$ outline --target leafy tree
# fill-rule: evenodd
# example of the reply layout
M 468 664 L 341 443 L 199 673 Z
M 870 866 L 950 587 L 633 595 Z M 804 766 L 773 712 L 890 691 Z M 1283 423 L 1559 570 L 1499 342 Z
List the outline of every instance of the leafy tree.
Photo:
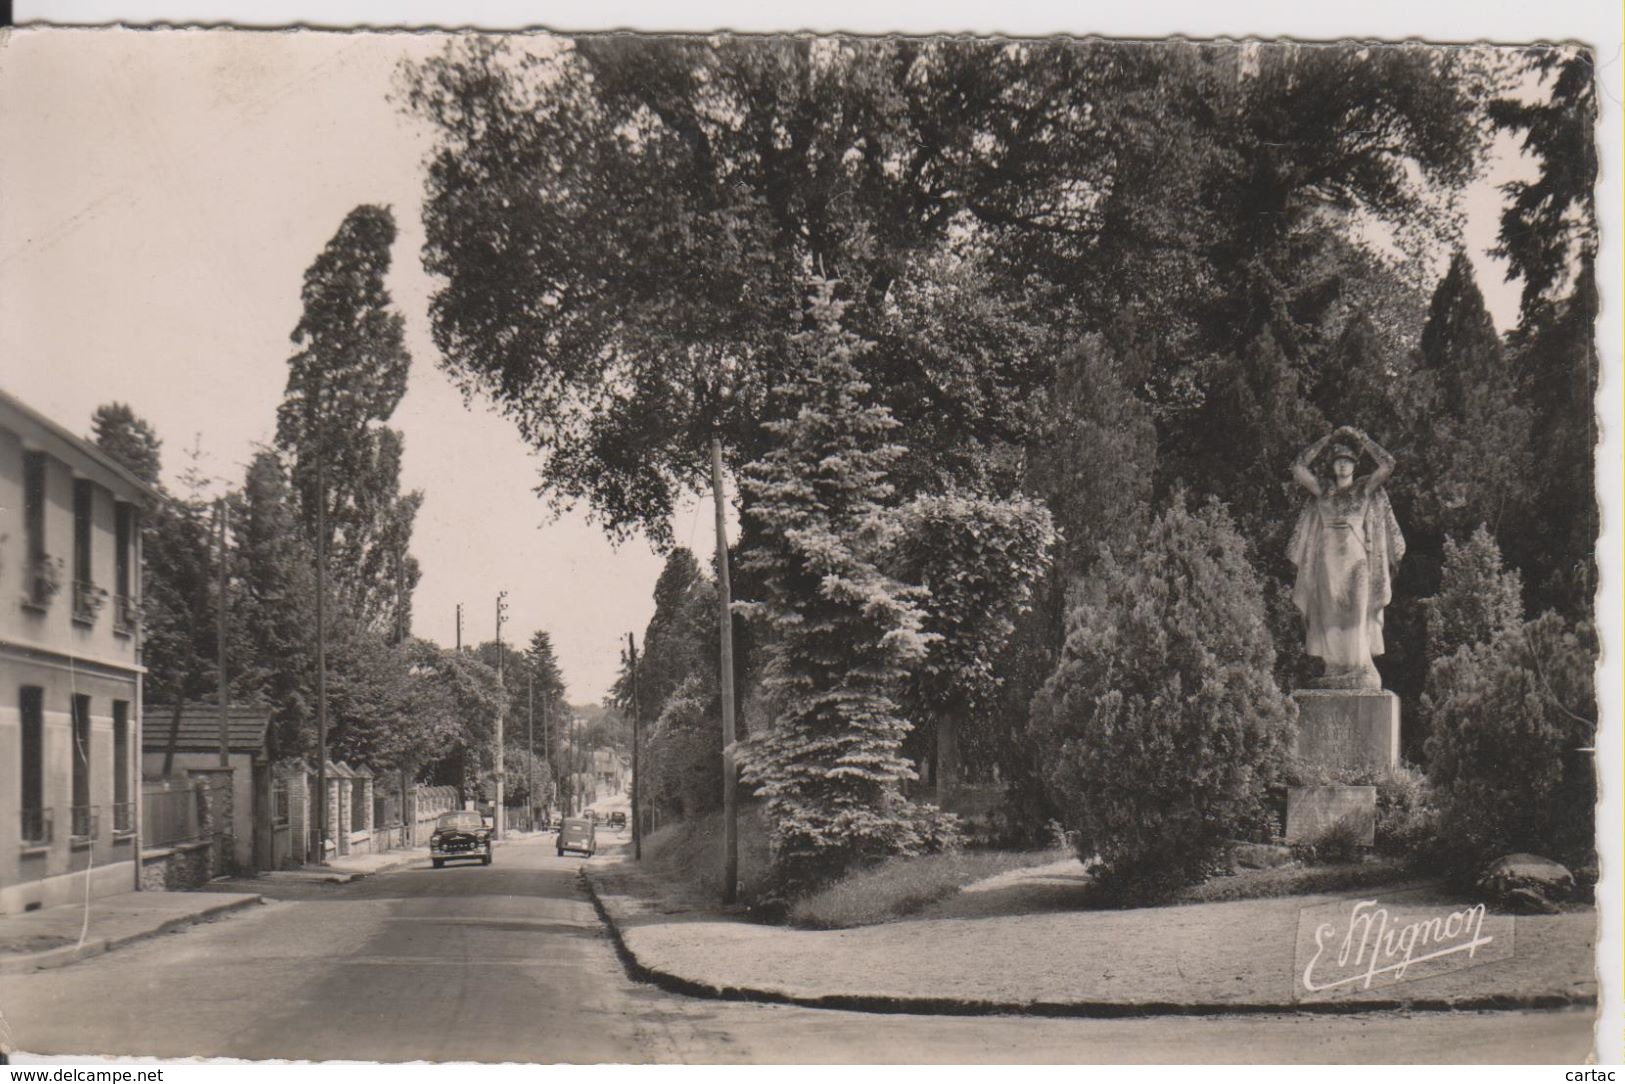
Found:
M 310 633 L 315 621 L 315 570 L 298 528 L 296 502 L 283 465 L 276 453 L 268 449 L 257 452 L 248 467 L 238 511 L 233 515 L 236 526 L 236 560 L 242 587 L 237 626 L 243 632 L 238 681 L 241 694 L 257 698 L 271 706 L 271 745 L 274 756 L 314 755 L 314 646 Z
M 679 546 L 670 551 L 654 589 L 655 610 L 645 630 L 640 651 L 638 673 L 639 706 L 645 743 L 640 762 L 646 786 L 639 799 L 668 817 L 687 817 L 719 807 L 722 799 L 722 743 L 715 585 L 702 572 L 691 551 Z M 623 671 L 610 697 L 624 712 L 631 709 L 630 669 L 623 658 Z
M 431 778 L 442 784 L 457 786 L 466 799 L 479 792 L 481 781 L 492 771 L 495 719 L 505 693 L 494 671 L 468 652 L 442 648 L 415 640 L 412 666 L 415 679 L 413 713 L 422 717 L 424 727 L 450 735 L 449 745 L 432 767 Z
M 276 447 L 289 457 L 304 538 L 325 544 L 333 589 L 343 608 L 368 628 L 399 636 L 410 623 L 409 599 L 420 572 L 407 551 L 421 494 L 399 492 L 401 435 L 385 425 L 404 394 L 411 360 L 404 345 L 402 317 L 393 308 L 385 282 L 397 229 L 387 208 L 365 205 L 354 208 L 305 274 L 302 295 L 304 311 L 290 338 L 298 350 L 289 360 L 289 378 L 277 421 Z
M 441 720 L 414 711 L 409 655 L 379 634 L 341 618 L 335 622 L 335 633 L 330 642 L 331 665 L 328 681 L 329 711 L 333 723 L 329 735 L 330 757 L 360 763 L 376 768 L 411 770 L 442 755 L 446 742 Z
M 133 473 L 155 487 L 158 496 L 144 508 L 141 528 L 143 557 L 142 654 L 146 671 L 143 692 L 148 703 L 171 705 L 170 728 L 178 727 L 181 709 L 187 702 L 212 695 L 215 690 L 217 557 L 212 536 L 209 505 L 195 497 L 183 499 L 171 495 L 160 481 L 160 441 L 151 426 L 124 405 L 114 403 L 98 408 L 92 421 L 96 445 Z
M 641 766 L 645 773 L 643 801 L 667 817 L 691 818 L 721 807 L 722 799 L 722 736 L 713 683 L 709 689 L 698 675 L 687 677 L 660 702 L 659 714 L 646 724 L 647 733 Z
M 1592 683 L 1598 648 L 1590 625 L 1575 626 L 1553 612 L 1436 661 L 1429 680 L 1434 731 L 1429 743 L 1430 777 L 1437 786 L 1441 838 L 1449 840 L 1456 873 L 1469 876 L 1502 854 L 1520 851 L 1549 855 L 1565 862 L 1587 865 L 1594 863 L 1594 841 L 1596 701 Z
M 897 581 L 923 587 L 921 627 L 929 643 L 924 657 L 913 665 L 901 697 L 902 709 L 923 741 L 915 743 L 916 759 L 930 757 L 941 796 L 946 783 L 957 782 L 962 744 L 969 746 L 978 764 L 995 762 L 986 731 L 1003 680 L 996 663 L 1014 629 L 1016 617 L 1030 605 L 1034 588 L 1048 567 L 1055 532 L 1048 509 L 1030 498 L 1003 500 L 953 493 L 914 499 L 895 513 L 898 522 L 887 569 Z
M 1180 497 L 1151 524 L 1138 548 L 1121 556 L 1108 553 L 1086 584 L 1068 618 L 1068 636 L 1060 664 L 1033 705 L 1033 723 L 1047 759 L 1049 785 L 1067 827 L 1078 831 L 1080 855 L 1103 859 L 1103 882 L 1129 898 L 1147 898 L 1205 875 L 1218 848 L 1228 839 L 1261 832 L 1266 822 L 1265 791 L 1279 776 L 1293 722 L 1292 708 L 1273 680 L 1274 651 L 1265 624 L 1259 580 L 1247 560 L 1245 545 L 1222 507 L 1213 502 L 1192 512 Z
M 812 267 L 850 283 L 848 323 L 873 344 L 864 374 L 907 432 L 912 457 L 897 467 L 922 485 L 968 466 L 961 451 L 1012 432 L 1046 369 L 1041 342 L 1084 301 L 1108 312 L 1118 300 L 1115 284 L 1136 254 L 1117 239 L 1157 234 L 1170 218 L 1122 214 L 1120 205 L 1165 174 L 1183 149 L 1162 138 L 1169 121 L 1163 66 L 1145 49 L 1110 42 L 583 38 L 546 57 L 517 55 L 509 45 L 467 39 L 405 74 L 403 102 L 432 125 L 439 142 L 428 179 L 426 267 L 446 281 L 432 305 L 438 346 L 467 387 L 489 391 L 544 454 L 544 479 L 561 501 L 585 501 L 617 533 L 636 527 L 665 542 L 676 493 L 704 478 L 706 442 L 720 430 L 731 466 L 757 459 L 772 441 L 760 423 L 766 398 L 787 374 L 786 336 L 801 327 L 801 276 Z M 1078 291 L 1074 263 L 1110 262 L 1110 298 L 1105 275 Z M 1132 159 L 1137 185 L 1116 185 L 1113 171 Z M 1106 198 L 1119 216 L 1109 223 L 1096 208 Z
M 113 402 L 97 407 L 92 419 L 92 438 L 96 445 L 142 481 L 156 489 L 161 488 L 161 441 L 149 423 L 135 414 L 128 404 Z
M 926 654 L 920 590 L 906 586 L 881 571 L 896 529 L 881 512 L 891 494 L 885 473 L 901 452 L 888 438 L 898 424 L 885 408 L 863 401 L 868 390 L 854 359 L 866 345 L 840 324 L 842 308 L 828 279 L 812 284 L 811 329 L 793 340 L 803 367 L 783 388 L 782 408 L 767 426 L 779 439 L 776 447 L 746 472 L 743 484 L 756 499 L 747 513 L 756 518 L 762 544 L 745 555 L 744 564 L 761 575 L 765 598 L 750 611 L 777 634 L 765 647 L 764 685 L 775 711 L 766 733 L 754 734 L 742 749 L 743 778 L 764 801 L 776 873 L 787 890 L 796 892 L 837 877 L 856 864 L 933 845 L 929 818 L 910 809 L 900 786 L 916 774 L 900 749 L 910 724 L 899 716 L 895 696 L 909 668 Z

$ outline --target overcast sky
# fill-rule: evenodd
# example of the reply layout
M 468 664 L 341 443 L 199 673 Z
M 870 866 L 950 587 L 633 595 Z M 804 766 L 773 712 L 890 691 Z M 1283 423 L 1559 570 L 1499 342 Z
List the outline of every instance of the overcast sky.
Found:
M 478 401 L 466 406 L 438 367 L 426 317 L 431 284 L 418 265 L 422 160 L 428 135 L 386 99 L 398 63 L 439 49 L 442 35 L 58 30 L 15 34 L 0 61 L 0 342 L 6 388 L 75 431 L 87 431 L 92 409 L 109 400 L 126 401 L 159 431 L 171 480 L 188 464 L 184 451 L 196 442 L 204 471 L 236 484 L 255 444 L 270 441 L 286 375 L 289 333 L 299 318 L 300 277 L 351 208 L 362 202 L 392 205 L 400 230 L 390 282 L 414 360 L 409 390 L 392 423 L 405 433 L 404 484 L 426 493 L 412 544 L 425 572 L 414 602 L 414 633 L 450 645 L 456 602 L 464 603 L 464 642 L 491 638 L 495 593 L 509 590 L 510 618 L 504 638 L 523 643 L 537 627 L 550 631 L 574 701 L 600 699 L 613 679 L 624 633 L 644 628 L 661 560 L 640 540 L 613 549 L 581 515 L 554 521 L 534 492 L 536 465 L 510 425 Z M 1466 239 L 1499 328 L 1515 319 L 1516 294 L 1486 257 L 1500 200 L 1491 185 L 1518 171 L 1511 145 L 1502 143 L 1505 158 L 1477 189 Z M 709 502 L 682 511 L 674 533 L 703 556 L 711 542 Z

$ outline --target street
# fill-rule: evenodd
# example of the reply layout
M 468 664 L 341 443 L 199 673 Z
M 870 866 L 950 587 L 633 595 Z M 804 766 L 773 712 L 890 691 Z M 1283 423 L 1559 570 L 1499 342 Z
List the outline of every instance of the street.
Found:
M 1591 1011 L 1390 1015 L 1192 1017 L 1113 1020 L 891 1016 L 702 1000 L 668 994 L 627 978 L 575 874 L 581 860 L 556 858 L 548 835 L 499 847 L 492 867 L 466 864 L 433 871 L 426 862 L 345 885 L 254 883 L 273 900 L 265 906 L 55 970 L 0 978 L 0 1009 L 23 1053 L 310 1059 L 561 1062 L 1154 1062 L 1395 1061 L 1577 1062 L 1591 1049 Z

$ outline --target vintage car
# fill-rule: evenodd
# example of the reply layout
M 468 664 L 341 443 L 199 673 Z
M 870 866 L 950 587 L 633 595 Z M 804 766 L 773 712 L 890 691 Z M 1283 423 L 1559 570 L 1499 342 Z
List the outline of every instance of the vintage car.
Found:
M 430 854 L 434 868 L 442 868 L 446 861 L 457 859 L 475 859 L 488 866 L 492 860 L 492 831 L 478 811 L 470 810 L 445 812 L 438 819 L 430 840 Z
M 562 820 L 556 843 L 558 856 L 562 857 L 568 851 L 574 851 L 591 858 L 596 848 L 595 829 L 592 819 L 584 817 L 575 817 Z
M 607 826 L 614 829 L 625 829 L 627 825 L 627 813 L 617 810 L 608 814 L 607 822 Z

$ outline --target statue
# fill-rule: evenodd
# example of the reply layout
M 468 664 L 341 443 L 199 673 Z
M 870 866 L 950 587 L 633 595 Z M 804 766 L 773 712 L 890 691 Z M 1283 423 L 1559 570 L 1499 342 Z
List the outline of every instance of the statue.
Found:
M 1288 551 L 1297 571 L 1292 598 L 1307 624 L 1306 651 L 1325 662 L 1326 672 L 1319 687 L 1331 689 L 1382 689 L 1372 657 L 1384 653 L 1383 612 L 1391 599 L 1391 580 L 1406 547 L 1384 488 L 1395 467 L 1395 459 L 1360 430 L 1344 426 L 1307 447 L 1292 466 L 1293 478 L 1311 494 L 1298 519 Z M 1329 444 L 1330 474 L 1317 476 L 1312 467 Z M 1356 477 L 1361 450 L 1377 464 L 1372 474 Z

